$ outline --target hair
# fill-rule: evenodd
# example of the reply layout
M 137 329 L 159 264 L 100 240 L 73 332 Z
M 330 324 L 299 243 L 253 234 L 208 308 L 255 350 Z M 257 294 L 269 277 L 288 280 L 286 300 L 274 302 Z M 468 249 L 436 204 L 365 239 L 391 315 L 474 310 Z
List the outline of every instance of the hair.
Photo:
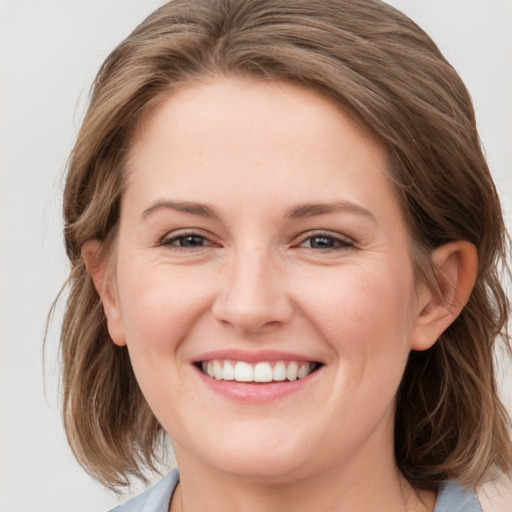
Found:
M 77 459 L 90 474 L 111 489 L 128 484 L 131 477 L 144 478 L 144 469 L 153 468 L 165 434 L 146 402 L 135 379 L 126 347 L 116 346 L 109 337 L 102 305 L 80 253 L 83 243 L 93 238 L 100 241 L 104 256 L 110 254 L 118 228 L 126 162 L 135 133 L 145 115 L 178 88 L 219 76 L 238 76 L 291 83 L 317 90 L 350 115 L 386 148 L 389 159 L 389 175 L 400 200 L 412 239 L 412 258 L 419 275 L 432 281 L 431 254 L 434 249 L 450 241 L 465 240 L 477 246 L 479 261 L 477 280 L 467 305 L 429 351 L 411 353 L 396 398 L 395 429 L 395 459 L 402 473 L 417 488 L 436 489 L 442 481 L 453 477 L 473 487 L 492 470 L 511 471 L 510 419 L 497 395 L 494 364 L 494 343 L 501 337 L 508 346 L 507 321 L 510 306 L 500 282 L 500 268 L 506 268 L 506 232 L 499 200 L 481 148 L 471 101 L 464 84 L 430 38 L 408 17 L 378 0 L 175 0 L 159 8 L 110 54 L 97 75 L 86 114 L 70 159 L 64 195 L 65 245 L 71 263 L 66 310 L 61 335 L 63 414 L 68 440 Z

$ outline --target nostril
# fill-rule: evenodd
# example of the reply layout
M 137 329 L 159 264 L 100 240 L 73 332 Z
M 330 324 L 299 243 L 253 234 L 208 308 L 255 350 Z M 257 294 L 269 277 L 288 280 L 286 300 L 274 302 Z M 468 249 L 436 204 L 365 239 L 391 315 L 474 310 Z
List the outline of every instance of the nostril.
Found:
M 273 256 L 258 248 L 246 248 L 243 253 L 238 255 L 238 261 L 234 262 L 231 271 L 231 276 L 227 276 L 219 295 L 215 301 L 212 309 L 214 318 L 225 325 L 229 324 L 239 332 L 246 334 L 251 334 L 269 331 L 289 321 L 293 313 L 293 307 L 287 294 L 279 280 L 281 275 L 274 271 Z

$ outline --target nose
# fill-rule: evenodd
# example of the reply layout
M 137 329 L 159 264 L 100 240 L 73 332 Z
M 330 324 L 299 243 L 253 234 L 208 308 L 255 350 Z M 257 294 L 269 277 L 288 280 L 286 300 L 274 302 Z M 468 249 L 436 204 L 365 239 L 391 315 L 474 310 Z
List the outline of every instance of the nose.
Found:
M 228 264 L 229 268 L 223 276 L 222 288 L 213 305 L 213 315 L 217 321 L 230 326 L 245 335 L 264 334 L 289 321 L 293 314 L 293 304 L 287 292 L 284 274 L 270 255 L 254 251 L 248 251 L 235 257 L 235 261 Z

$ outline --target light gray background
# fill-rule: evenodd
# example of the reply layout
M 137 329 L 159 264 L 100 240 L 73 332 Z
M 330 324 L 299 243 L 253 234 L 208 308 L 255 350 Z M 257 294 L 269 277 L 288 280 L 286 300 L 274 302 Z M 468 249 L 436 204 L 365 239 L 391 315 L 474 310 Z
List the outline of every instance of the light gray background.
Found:
M 68 271 L 62 243 L 60 207 L 63 171 L 85 107 L 88 90 L 97 69 L 110 50 L 162 1 L 155 0 L 0 0 L 0 367 L 0 512 L 50 511 L 99 512 L 117 504 L 119 500 L 91 481 L 74 460 L 67 446 L 61 425 L 58 403 L 58 311 L 50 330 L 47 347 L 46 397 L 42 365 L 42 342 L 46 314 Z M 473 97 L 482 140 L 502 199 L 510 229 L 512 213 L 512 0 L 391 0 L 392 4 L 404 11 L 428 31 L 464 79 Z M 512 380 L 509 366 L 503 364 L 503 396 L 508 405 L 512 407 Z M 505 499 L 486 510 L 512 511 L 511 494 Z M 496 495 L 494 487 L 487 494 Z

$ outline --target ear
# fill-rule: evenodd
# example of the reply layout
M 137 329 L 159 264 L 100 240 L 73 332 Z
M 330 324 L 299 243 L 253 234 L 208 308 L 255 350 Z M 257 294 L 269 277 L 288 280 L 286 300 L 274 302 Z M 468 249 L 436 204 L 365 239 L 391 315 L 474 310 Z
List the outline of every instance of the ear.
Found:
M 124 325 L 117 295 L 115 288 L 115 284 L 109 275 L 108 268 L 108 258 L 103 255 L 101 249 L 101 243 L 97 240 L 88 240 L 82 245 L 81 254 L 88 272 L 101 299 L 104 311 L 107 321 L 108 330 L 111 338 L 116 345 L 122 346 L 126 345 Z
M 437 287 L 427 284 L 422 284 L 418 293 L 419 299 L 418 316 L 414 324 L 411 341 L 411 349 L 420 351 L 428 349 L 436 342 L 439 337 L 458 316 L 468 301 L 478 273 L 478 258 L 476 246 L 466 241 L 456 241 L 441 246 L 432 252 L 432 256 L 437 282 Z

